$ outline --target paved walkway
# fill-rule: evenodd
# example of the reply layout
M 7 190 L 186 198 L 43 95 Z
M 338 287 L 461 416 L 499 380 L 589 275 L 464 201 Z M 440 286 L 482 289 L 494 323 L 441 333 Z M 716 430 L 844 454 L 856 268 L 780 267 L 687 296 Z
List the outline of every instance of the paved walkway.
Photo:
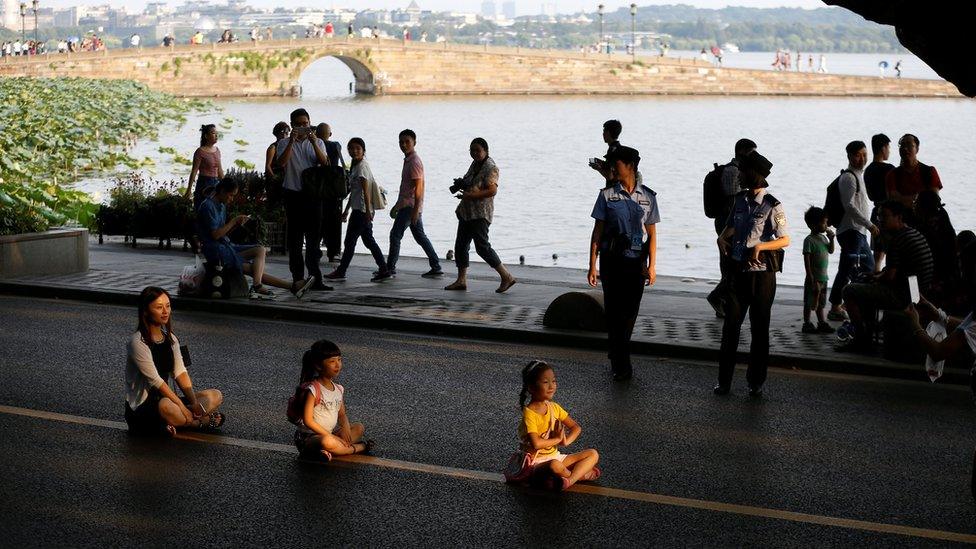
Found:
M 447 275 L 438 281 L 418 276 L 429 268 L 425 260 L 403 257 L 398 264 L 398 277 L 381 283 L 368 282 L 375 265 L 368 255 L 357 254 L 347 274 L 347 281 L 332 283 L 333 292 L 309 292 L 301 302 L 285 291 L 278 291 L 275 301 L 239 299 L 228 300 L 180 299 L 178 306 L 197 310 L 335 322 L 482 338 L 596 348 L 605 347 L 605 334 L 544 328 L 542 324 L 547 306 L 557 297 L 569 291 L 589 291 L 583 270 L 555 267 L 509 266 L 519 282 L 507 294 L 495 294 L 498 276 L 481 262 L 471 264 L 467 292 L 446 292 L 442 288 L 454 279 L 452 262 L 443 262 Z M 192 255 L 178 250 L 164 251 L 145 245 L 135 250 L 116 241 L 99 245 L 92 241 L 89 272 L 69 275 L 28 277 L 0 281 L 0 291 L 81 299 L 125 302 L 147 285 L 158 285 L 175 293 L 183 266 L 192 262 Z M 716 282 L 712 280 L 659 276 L 656 286 L 646 291 L 634 335 L 635 351 L 674 357 L 716 360 L 723 325 L 703 298 Z M 878 357 L 836 353 L 834 336 L 801 334 L 802 287 L 779 286 L 771 322 L 771 364 L 779 367 L 870 374 L 921 380 L 926 379 L 922 366 L 898 363 Z M 286 257 L 270 256 L 268 272 L 289 279 Z M 968 382 L 968 371 L 947 368 L 944 382 Z M 740 353 L 747 353 L 750 334 L 746 321 Z M 332 268 L 323 262 L 324 273 Z

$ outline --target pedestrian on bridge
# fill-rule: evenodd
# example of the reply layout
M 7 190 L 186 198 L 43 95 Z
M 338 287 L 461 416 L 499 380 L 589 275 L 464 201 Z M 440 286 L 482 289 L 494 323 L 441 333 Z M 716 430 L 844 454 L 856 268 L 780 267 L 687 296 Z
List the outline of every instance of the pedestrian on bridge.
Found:
M 140 294 L 138 302 L 138 325 L 127 346 L 127 362 L 125 374 L 125 419 L 130 431 L 137 434 L 175 434 L 177 428 L 216 429 L 223 425 L 226 416 L 217 411 L 223 400 L 222 393 L 216 389 L 194 391 L 179 340 L 173 332 L 170 296 L 166 290 L 156 287 L 146 287 Z M 179 398 L 171 384 L 175 381 L 184 396 Z

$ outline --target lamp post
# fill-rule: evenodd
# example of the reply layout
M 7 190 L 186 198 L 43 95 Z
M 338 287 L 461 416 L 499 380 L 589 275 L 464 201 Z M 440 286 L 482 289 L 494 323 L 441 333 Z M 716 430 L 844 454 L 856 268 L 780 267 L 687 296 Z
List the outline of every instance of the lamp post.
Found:
M 637 54 L 636 53 L 636 22 L 637 6 L 635 2 L 630 5 L 630 13 L 632 17 L 632 39 L 631 43 L 632 53 L 632 58 L 636 61 Z M 34 0 L 35 2 L 38 0 Z
M 23 48 L 23 43 L 26 42 L 25 24 L 25 20 L 27 9 L 27 4 L 21 1 L 20 6 L 20 14 L 22 22 L 22 38 L 21 42 Z
M 604 31 L 604 5 L 599 3 L 598 8 L 598 13 L 600 21 L 600 35 L 598 44 L 603 42 L 605 38 Z M 609 48 L 607 44 L 607 51 L 609 54 Z
M 35 26 L 34 31 L 34 36 L 35 48 L 37 48 L 38 36 L 38 10 L 39 0 L 32 0 L 32 6 Z

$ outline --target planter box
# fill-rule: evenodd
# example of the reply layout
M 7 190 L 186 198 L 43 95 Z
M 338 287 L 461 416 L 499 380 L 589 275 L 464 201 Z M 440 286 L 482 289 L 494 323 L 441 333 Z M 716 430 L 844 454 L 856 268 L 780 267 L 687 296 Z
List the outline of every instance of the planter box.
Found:
M 0 279 L 29 275 L 53 275 L 87 271 L 89 267 L 88 241 L 89 234 L 87 229 L 54 229 L 45 232 L 0 236 Z

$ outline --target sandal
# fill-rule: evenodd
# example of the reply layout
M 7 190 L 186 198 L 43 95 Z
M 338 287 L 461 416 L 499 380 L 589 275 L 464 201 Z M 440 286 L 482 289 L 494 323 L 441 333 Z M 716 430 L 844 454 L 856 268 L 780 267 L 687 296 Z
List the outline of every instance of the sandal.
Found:
M 451 291 L 466 291 L 467 289 L 466 284 L 458 282 L 454 282 L 444 288 L 444 290 Z
M 367 455 L 371 454 L 374 449 L 376 445 L 374 441 L 370 439 L 370 440 L 361 441 L 355 444 L 362 444 L 364 449 L 360 454 Z
M 592 470 L 586 473 L 581 479 L 583 481 L 594 481 L 598 479 L 602 476 L 602 472 L 598 466 L 594 466 Z
M 212 430 L 215 430 L 219 428 L 224 424 L 226 417 L 223 413 L 217 412 L 216 411 L 209 414 L 209 421 L 205 424 L 201 422 L 201 427 Z

